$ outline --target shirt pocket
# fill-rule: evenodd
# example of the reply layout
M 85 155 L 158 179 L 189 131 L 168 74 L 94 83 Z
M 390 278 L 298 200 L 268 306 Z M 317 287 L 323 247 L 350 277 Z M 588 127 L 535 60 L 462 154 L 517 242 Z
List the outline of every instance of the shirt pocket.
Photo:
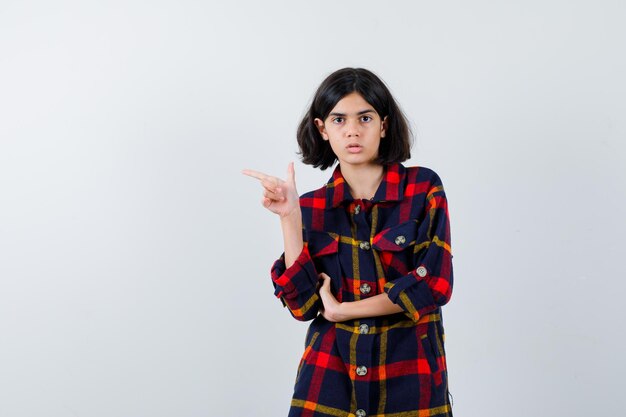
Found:
M 437 345 L 438 347 L 437 335 L 434 324 L 433 322 L 420 324 L 415 327 L 417 339 L 419 344 L 418 351 L 418 372 L 422 374 L 430 374 L 430 375 L 435 386 L 440 385 L 442 381 L 441 372 L 442 371 L 441 362 L 442 358 L 438 352 Z
M 375 235 L 372 240 L 372 247 L 378 252 L 382 266 L 384 268 L 387 281 L 408 274 L 411 270 L 415 268 L 414 262 L 415 254 L 418 248 L 418 221 L 413 219 L 394 226 L 386 228 Z
M 313 346 L 317 339 L 319 335 L 319 331 L 314 331 L 310 328 L 305 338 L 305 348 L 300 360 L 300 362 L 298 366 L 296 379 L 298 379 L 301 372 L 303 366 L 306 362 L 310 355 L 312 350 L 313 350 Z

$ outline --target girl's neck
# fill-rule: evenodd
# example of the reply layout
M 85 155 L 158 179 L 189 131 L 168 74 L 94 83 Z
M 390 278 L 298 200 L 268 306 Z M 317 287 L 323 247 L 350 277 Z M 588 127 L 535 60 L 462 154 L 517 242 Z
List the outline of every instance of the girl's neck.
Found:
M 343 176 L 349 187 L 350 193 L 354 199 L 369 199 L 373 198 L 384 176 L 384 169 L 382 165 L 375 164 L 367 165 L 355 165 L 343 164 L 340 168 Z

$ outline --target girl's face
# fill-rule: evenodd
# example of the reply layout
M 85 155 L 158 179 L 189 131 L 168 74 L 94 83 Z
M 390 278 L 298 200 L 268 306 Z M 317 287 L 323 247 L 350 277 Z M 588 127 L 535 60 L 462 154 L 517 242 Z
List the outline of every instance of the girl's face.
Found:
M 381 139 L 385 137 L 387 115 L 383 121 L 372 106 L 356 91 L 345 96 L 338 102 L 324 121 L 318 118 L 314 120 L 323 139 L 329 141 L 332 149 L 341 164 L 360 165 L 368 165 L 375 164 L 374 160 L 378 157 L 378 150 Z

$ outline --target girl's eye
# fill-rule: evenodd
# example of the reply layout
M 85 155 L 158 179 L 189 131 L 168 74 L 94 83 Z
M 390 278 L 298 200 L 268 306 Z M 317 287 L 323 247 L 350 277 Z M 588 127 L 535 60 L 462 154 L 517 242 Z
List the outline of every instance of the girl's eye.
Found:
M 338 117 L 332 120 L 334 121 L 332 122 L 339 123 L 344 119 L 342 117 Z
M 363 116 L 363 119 L 367 119 L 369 120 L 364 120 L 364 121 L 368 122 L 366 121 L 371 121 L 371 117 L 369 116 Z

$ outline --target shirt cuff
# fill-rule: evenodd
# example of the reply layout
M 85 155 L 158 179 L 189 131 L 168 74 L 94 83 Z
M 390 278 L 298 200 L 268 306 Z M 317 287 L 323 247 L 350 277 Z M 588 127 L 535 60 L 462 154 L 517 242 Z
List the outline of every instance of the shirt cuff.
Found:
M 275 297 L 294 298 L 303 293 L 310 291 L 311 287 L 317 285 L 318 279 L 314 265 L 307 246 L 308 245 L 304 245 L 302 251 L 290 267 L 286 268 L 284 253 L 281 256 L 273 265 L 271 271 L 272 280 L 275 287 Z
M 419 320 L 422 315 L 426 314 L 437 307 L 430 288 L 425 280 L 414 272 L 384 284 L 384 290 L 392 302 L 401 306 L 407 316 L 415 322 Z

